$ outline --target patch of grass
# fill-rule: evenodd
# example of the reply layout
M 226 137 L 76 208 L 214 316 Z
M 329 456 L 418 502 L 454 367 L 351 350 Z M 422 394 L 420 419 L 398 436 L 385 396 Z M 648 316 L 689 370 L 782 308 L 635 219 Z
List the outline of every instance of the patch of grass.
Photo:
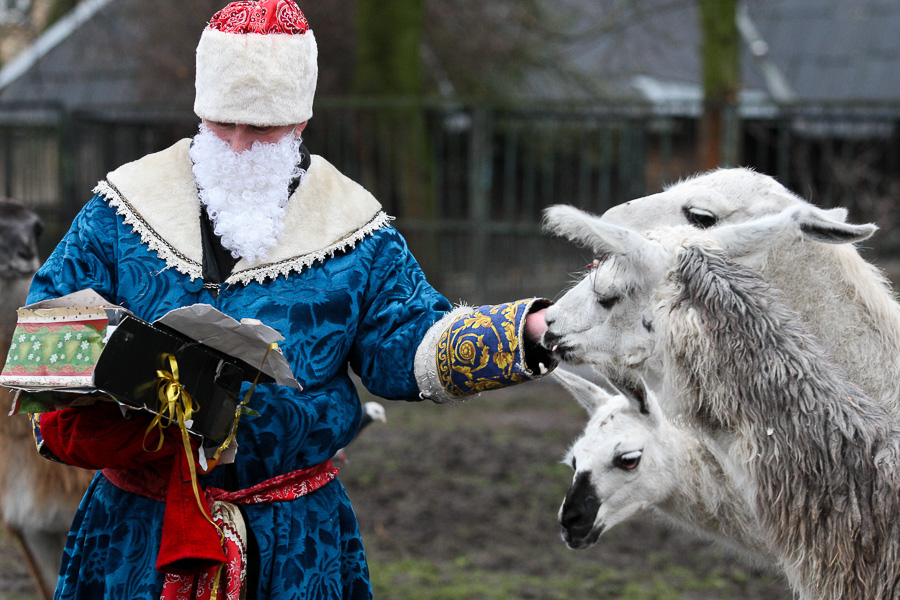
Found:
M 468 559 L 461 558 L 444 563 L 438 563 L 417 559 L 406 559 L 394 561 L 370 561 L 370 569 L 376 598 L 384 600 L 419 600 L 424 597 L 434 600 L 515 600 L 530 599 L 553 600 L 586 600 L 600 598 L 616 598 L 620 600 L 682 600 L 687 592 L 700 592 L 715 593 L 715 597 L 727 597 L 732 584 L 720 576 L 708 576 L 701 580 L 695 579 L 687 569 L 677 573 L 664 569 L 649 575 L 642 569 L 616 569 L 599 564 L 594 568 L 577 568 L 549 577 L 541 577 L 510 571 L 487 571 L 472 565 Z
M 38 600 L 36 595 L 31 592 L 33 585 L 27 569 L 24 564 L 18 544 L 8 535 L 4 528 L 0 526 L 0 599 L 5 600 Z

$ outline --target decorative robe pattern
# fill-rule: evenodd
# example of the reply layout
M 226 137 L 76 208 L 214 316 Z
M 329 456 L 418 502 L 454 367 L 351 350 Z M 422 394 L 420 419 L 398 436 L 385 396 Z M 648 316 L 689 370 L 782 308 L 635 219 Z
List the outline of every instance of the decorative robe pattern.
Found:
M 320 157 L 314 155 L 306 177 L 288 201 L 283 240 L 269 252 L 269 263 L 253 267 L 241 259 L 225 282 L 217 286 L 203 283 L 199 202 L 187 152 L 190 140 L 183 140 L 170 148 L 125 165 L 108 175 L 34 279 L 29 303 L 90 288 L 149 322 L 179 306 L 204 302 L 237 319 L 256 318 L 276 329 L 286 338 L 281 346 L 303 391 L 266 384 L 258 385 L 248 406 L 259 414 L 240 420 L 236 469 L 239 488 L 323 462 L 352 440 L 361 420 L 361 407 L 348 365 L 370 392 L 389 399 L 446 401 L 486 389 L 533 378 L 521 342 L 525 316 L 536 299 L 477 309 L 454 307 L 431 286 L 378 201 Z M 247 523 L 258 544 L 260 571 L 256 595 L 258 599 L 315 598 L 370 598 L 372 593 L 358 524 L 343 486 L 336 480 L 297 500 L 245 507 Z M 56 593 L 58 599 L 159 599 L 164 575 L 155 570 L 164 503 L 121 490 L 98 473 L 79 508 L 70 533 Z M 200 485 L 223 487 L 222 467 L 200 477 Z

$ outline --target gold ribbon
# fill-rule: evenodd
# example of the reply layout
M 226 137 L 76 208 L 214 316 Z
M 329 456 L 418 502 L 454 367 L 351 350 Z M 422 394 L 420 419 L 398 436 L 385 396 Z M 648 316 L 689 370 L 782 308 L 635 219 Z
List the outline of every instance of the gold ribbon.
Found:
M 176 358 L 171 354 L 167 353 L 162 355 L 162 360 L 164 364 L 168 361 L 169 371 L 162 369 L 157 370 L 157 392 L 159 403 L 158 410 L 145 432 L 144 441 L 144 450 L 148 451 L 145 444 L 147 435 L 154 429 L 159 429 L 159 441 L 154 451 L 160 450 L 164 442 L 164 429 L 177 422 L 180 428 L 186 430 L 185 422 L 191 419 L 195 411 L 200 410 L 198 405 L 195 409 L 192 397 L 182 386 L 179 379 L 179 370 Z
M 159 409 L 145 432 L 143 448 L 147 451 L 145 443 L 147 435 L 155 428 L 159 430 L 159 440 L 155 452 L 162 448 L 164 440 L 164 429 L 177 422 L 181 433 L 195 497 L 203 515 L 216 529 L 219 534 L 220 541 L 224 546 L 225 540 L 223 531 L 208 514 L 201 497 L 189 434 L 186 423 L 200 407 L 194 404 L 192 397 L 180 383 L 177 360 L 174 355 L 167 353 L 162 355 L 163 363 L 168 362 L 169 370 L 157 369 Z M 256 376 L 242 401 L 236 407 L 234 420 L 229 435 L 215 453 L 211 461 L 218 461 L 220 454 L 231 445 L 236 436 L 238 424 L 244 407 L 249 402 L 258 382 L 259 376 L 271 351 L 278 348 L 277 343 L 272 343 L 268 347 Z M 222 576 L 222 564 L 216 571 L 212 589 L 211 600 L 216 600 Z
M 258 382 L 259 376 L 264 366 L 271 351 L 278 349 L 277 343 L 272 343 L 268 347 L 256 376 L 253 381 L 244 398 L 237 406 L 235 412 L 235 417 L 231 431 L 226 439 L 215 453 L 212 460 L 217 461 L 223 451 L 227 449 L 231 444 L 236 436 L 238 424 L 244 407 L 250 400 L 253 393 Z
M 204 516 L 216 529 L 223 543 L 224 535 L 222 531 L 209 515 L 201 496 L 197 478 L 196 468 L 186 422 L 192 419 L 193 413 L 199 411 L 199 405 L 195 406 L 192 397 L 180 383 L 178 365 L 175 355 L 166 352 L 162 356 L 163 364 L 167 362 L 170 370 L 161 369 L 157 370 L 159 410 L 145 431 L 144 442 L 144 448 L 146 452 L 146 436 L 155 428 L 159 430 L 159 441 L 154 452 L 160 450 L 164 442 L 164 429 L 170 426 L 175 422 L 179 427 L 190 473 L 193 491 L 199 508 Z

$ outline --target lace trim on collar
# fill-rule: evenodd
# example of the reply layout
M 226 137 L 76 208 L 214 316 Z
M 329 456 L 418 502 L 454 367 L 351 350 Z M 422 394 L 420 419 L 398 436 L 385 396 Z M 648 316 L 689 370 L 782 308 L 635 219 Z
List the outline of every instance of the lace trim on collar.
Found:
M 266 280 L 297 273 L 317 262 L 332 257 L 337 253 L 354 247 L 359 241 L 388 225 L 394 218 L 379 210 L 370 221 L 358 229 L 324 248 L 302 255 L 274 263 L 260 265 L 234 272 L 226 279 L 225 283 L 246 285 L 253 281 L 261 284 Z M 95 187 L 93 193 L 102 195 L 123 219 L 150 249 L 155 252 L 166 265 L 188 276 L 192 281 L 198 278 L 202 279 L 202 265 L 188 258 L 176 249 L 157 233 L 141 216 L 114 185 L 104 179 Z
M 124 223 L 131 226 L 134 232 L 140 236 L 142 241 L 164 261 L 166 265 L 190 277 L 191 281 L 202 276 L 202 265 L 188 258 L 171 245 L 154 230 L 141 216 L 114 185 L 104 179 L 94 188 L 93 193 L 102 195 L 123 219 Z
M 361 240 L 388 225 L 394 218 L 380 210 L 368 223 L 325 248 L 300 256 L 278 262 L 253 267 L 232 273 L 224 282 L 229 284 L 238 283 L 246 285 L 255 280 L 258 283 L 263 283 L 267 278 L 274 279 L 282 275 L 286 276 L 294 272 L 298 273 L 315 263 L 332 257 L 338 252 L 353 248 Z

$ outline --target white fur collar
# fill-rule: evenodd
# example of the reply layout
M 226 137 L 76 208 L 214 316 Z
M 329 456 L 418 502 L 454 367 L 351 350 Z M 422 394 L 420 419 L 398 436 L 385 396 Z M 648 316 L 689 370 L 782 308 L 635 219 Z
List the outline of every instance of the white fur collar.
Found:
M 359 240 L 388 224 L 391 218 L 382 211 L 380 203 L 365 189 L 342 174 L 322 157 L 313 155 L 306 177 L 291 197 L 286 208 L 284 235 L 277 245 L 269 249 L 268 263 L 252 266 L 241 258 L 226 282 L 246 284 L 254 280 L 258 282 L 299 271 L 315 262 L 333 256 L 335 252 L 354 246 Z M 107 179 L 99 183 L 94 192 L 103 195 L 146 244 L 169 266 L 194 279 L 202 276 L 202 249 L 200 227 L 200 205 L 188 151 L 191 139 L 184 139 L 167 149 L 125 165 L 108 174 Z

